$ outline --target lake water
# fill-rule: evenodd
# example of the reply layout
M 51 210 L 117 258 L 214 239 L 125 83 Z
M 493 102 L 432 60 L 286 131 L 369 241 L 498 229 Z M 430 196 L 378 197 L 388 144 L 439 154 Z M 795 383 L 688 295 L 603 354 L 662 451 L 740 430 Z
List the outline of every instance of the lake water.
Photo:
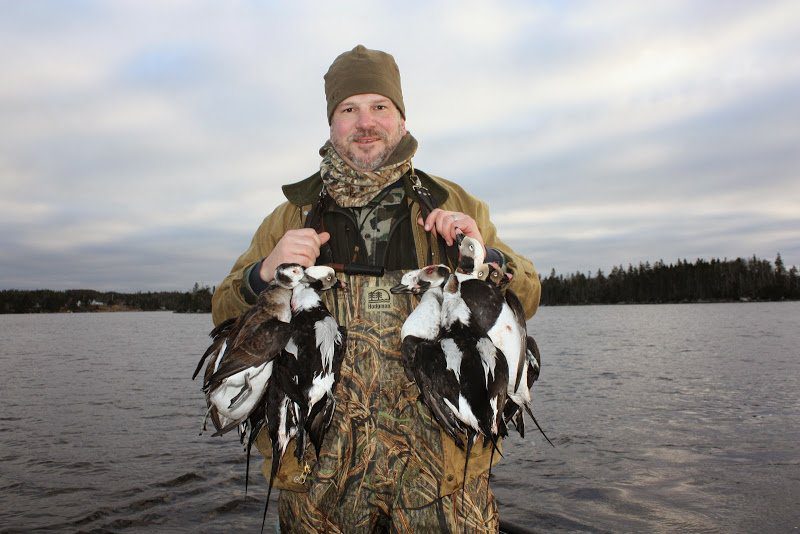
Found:
M 800 303 L 764 303 L 542 308 L 528 326 L 542 349 L 543 369 L 533 396 L 538 419 L 557 447 L 551 448 L 530 424 L 527 437 L 506 439 L 504 461 L 494 470 L 493 485 L 504 521 L 521 532 L 789 532 L 800 530 Z M 258 531 L 267 487 L 253 462 L 249 495 L 244 497 L 244 454 L 235 436 L 198 435 L 205 404 L 198 384 L 189 378 L 208 341 L 211 316 L 159 313 L 0 315 L 0 531 L 189 532 Z

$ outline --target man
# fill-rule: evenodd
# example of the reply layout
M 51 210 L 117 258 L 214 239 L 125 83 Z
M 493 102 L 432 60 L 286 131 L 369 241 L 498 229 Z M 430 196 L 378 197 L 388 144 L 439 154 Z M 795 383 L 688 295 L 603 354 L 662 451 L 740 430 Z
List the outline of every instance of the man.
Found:
M 282 488 L 279 508 L 281 531 L 331 532 L 499 530 L 496 505 L 488 485 L 490 447 L 475 446 L 471 455 L 463 493 L 465 455 L 438 426 L 417 398 L 419 391 L 405 376 L 400 357 L 400 326 L 415 304 L 411 296 L 388 293 L 404 271 L 435 263 L 452 263 L 452 247 L 458 231 L 486 245 L 487 261 L 495 261 L 514 273 L 510 287 L 519 297 L 529 318 L 539 305 L 540 285 L 533 265 L 498 239 L 486 205 L 451 182 L 414 169 L 411 161 L 418 143 L 406 129 L 399 70 L 392 56 L 360 45 L 336 58 L 324 78 L 330 138 L 320 150 L 320 170 L 309 178 L 282 188 L 287 200 L 263 221 L 249 246 L 213 295 L 213 317 L 215 325 L 246 310 L 273 276 L 276 266 L 287 261 L 306 265 L 335 263 L 346 265 L 347 294 L 325 295 L 329 308 L 348 331 L 348 345 L 336 391 L 337 407 L 318 461 L 309 450 L 301 464 L 287 450 L 275 485 Z M 268 456 L 271 450 L 263 432 L 257 445 Z

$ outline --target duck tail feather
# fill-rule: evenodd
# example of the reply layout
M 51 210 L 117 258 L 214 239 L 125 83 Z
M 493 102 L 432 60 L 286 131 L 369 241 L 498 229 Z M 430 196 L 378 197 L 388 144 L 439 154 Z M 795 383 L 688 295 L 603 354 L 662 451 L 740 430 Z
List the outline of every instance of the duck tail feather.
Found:
M 543 436 L 552 447 L 556 447 L 555 446 L 546 434 L 542 428 L 533 414 L 529 405 L 525 402 L 524 406 L 528 414 L 531 418 L 536 426 Z

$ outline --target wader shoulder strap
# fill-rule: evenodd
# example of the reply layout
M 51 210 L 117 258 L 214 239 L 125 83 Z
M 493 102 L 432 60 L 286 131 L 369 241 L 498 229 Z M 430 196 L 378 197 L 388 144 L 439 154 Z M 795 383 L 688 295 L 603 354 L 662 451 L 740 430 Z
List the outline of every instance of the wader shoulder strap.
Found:
M 321 246 L 320 251 L 320 255 L 317 260 L 316 265 L 327 265 L 331 267 L 336 271 L 352 275 L 365 275 L 379 277 L 383 276 L 384 272 L 384 267 L 353 263 L 342 264 L 333 262 L 333 254 L 329 242 Z M 319 198 L 309 211 L 305 222 L 304 227 L 313 229 L 318 233 L 326 231 L 324 222 L 323 214 L 329 209 L 330 203 L 334 201 L 327 193 L 326 189 L 324 185 L 320 192 Z
M 435 200 L 416 174 L 412 164 L 410 178 L 412 190 L 415 194 L 419 203 L 423 218 L 426 218 L 437 206 Z M 442 237 L 439 235 L 437 240 L 440 247 L 444 248 L 447 258 L 453 268 L 458 264 L 459 253 L 458 249 L 455 245 L 447 246 Z

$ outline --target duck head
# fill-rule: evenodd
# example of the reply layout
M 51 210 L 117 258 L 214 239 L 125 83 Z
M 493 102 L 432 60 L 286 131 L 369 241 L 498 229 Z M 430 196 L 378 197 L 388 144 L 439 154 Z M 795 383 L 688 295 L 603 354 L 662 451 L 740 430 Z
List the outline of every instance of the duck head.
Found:
M 475 272 L 477 278 L 479 279 L 493 284 L 499 288 L 504 288 L 510 281 L 513 274 L 504 272 L 496 263 L 484 263 L 477 268 Z
M 450 268 L 442 264 L 431 265 L 405 273 L 401 279 L 400 283 L 389 290 L 395 294 L 421 294 L 433 287 L 440 287 L 444 285 L 451 272 Z
M 304 275 L 302 279 L 303 284 L 317 291 L 323 291 L 334 288 L 344 287 L 344 283 L 339 280 L 336 276 L 335 270 L 328 266 L 312 266 L 305 269 Z
M 304 270 L 301 265 L 294 263 L 282 263 L 276 269 L 274 279 L 279 286 L 288 289 L 292 289 L 300 283 L 304 275 Z
M 484 261 L 485 257 L 485 250 L 483 245 L 476 239 L 468 236 L 464 236 L 458 246 L 459 250 L 459 258 L 457 271 L 464 274 L 471 274 L 475 271 L 477 266 L 481 265 Z

